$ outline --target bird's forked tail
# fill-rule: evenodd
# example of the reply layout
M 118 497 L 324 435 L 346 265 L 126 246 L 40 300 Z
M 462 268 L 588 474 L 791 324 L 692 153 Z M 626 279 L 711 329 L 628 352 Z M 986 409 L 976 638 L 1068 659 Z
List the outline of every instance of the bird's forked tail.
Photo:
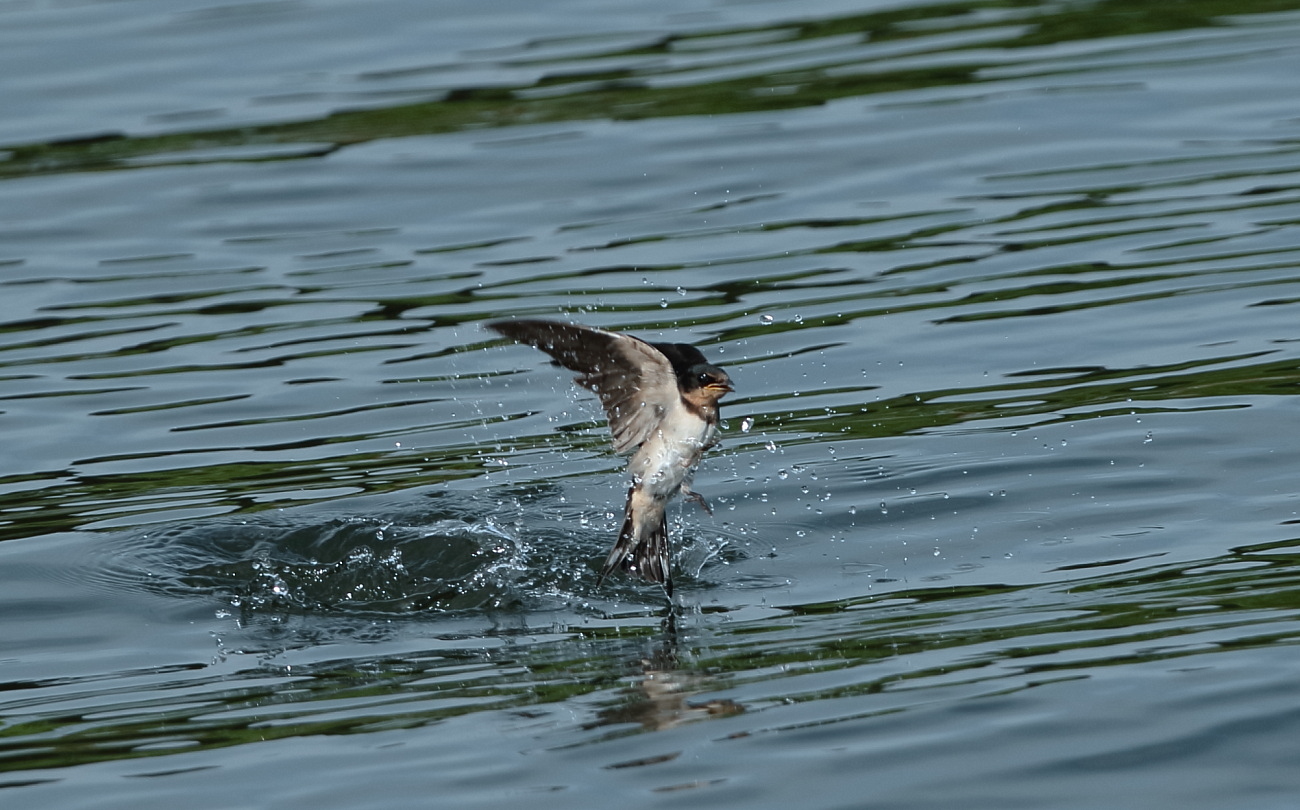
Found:
M 622 569 L 634 577 L 661 584 L 670 598 L 673 588 L 670 570 L 670 554 L 665 513 L 666 501 L 638 491 L 634 486 L 629 492 L 625 517 L 619 536 L 605 562 L 597 581 L 597 587 L 615 570 Z

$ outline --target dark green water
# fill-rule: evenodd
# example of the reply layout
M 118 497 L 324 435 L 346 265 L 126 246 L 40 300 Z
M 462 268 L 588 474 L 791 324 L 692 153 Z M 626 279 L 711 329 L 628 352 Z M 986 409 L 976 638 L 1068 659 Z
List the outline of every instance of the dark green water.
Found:
M 1300 443 L 1300 130 L 1296 4 L 1094 3 L 583 5 L 476 7 L 413 3 L 0 4 L 0 71 L 9 78 L 0 133 L 0 801 L 5 808 L 470 807 L 1291 808 L 1297 790 Z M 595 401 L 533 350 L 496 339 L 483 319 L 553 317 L 697 345 L 733 377 L 722 446 L 707 455 L 695 483 L 715 508 L 673 507 L 679 606 L 666 621 L 662 593 L 623 579 L 596 588 L 596 572 L 620 523 L 625 481 Z

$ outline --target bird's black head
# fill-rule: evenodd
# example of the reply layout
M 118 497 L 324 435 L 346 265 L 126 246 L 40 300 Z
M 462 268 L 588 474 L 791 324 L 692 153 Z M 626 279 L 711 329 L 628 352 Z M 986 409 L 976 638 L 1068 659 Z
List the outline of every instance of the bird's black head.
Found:
M 698 363 L 689 367 L 684 374 L 678 376 L 684 391 L 701 393 L 713 399 L 717 399 L 734 390 L 728 374 L 720 368 L 706 363 Z
M 676 375 L 679 387 L 683 395 L 700 404 L 714 402 L 733 389 L 730 378 L 724 370 L 709 363 L 702 353 L 693 345 L 677 343 L 656 343 L 651 345 L 667 357 Z

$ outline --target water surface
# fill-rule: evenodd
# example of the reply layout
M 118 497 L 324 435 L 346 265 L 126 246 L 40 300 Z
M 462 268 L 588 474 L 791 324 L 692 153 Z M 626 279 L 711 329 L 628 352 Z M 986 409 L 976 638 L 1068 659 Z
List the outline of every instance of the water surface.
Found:
M 485 10 L 392 3 L 0 5 L 0 66 L 13 81 L 0 131 L 0 577 L 0 798 L 7 807 L 449 806 L 1002 807 L 1291 807 L 1297 786 L 1295 669 L 1300 548 L 1295 396 L 1300 393 L 1300 120 L 1294 109 L 1300 11 L 1283 2 L 1227 6 L 841 3 L 620 6 L 583 3 Z M 655 587 L 594 577 L 620 522 L 624 481 L 596 403 L 534 349 L 506 344 L 479 324 L 498 317 L 554 317 L 697 345 L 735 380 L 723 439 L 695 480 L 715 509 L 672 508 L 680 596 L 672 617 Z

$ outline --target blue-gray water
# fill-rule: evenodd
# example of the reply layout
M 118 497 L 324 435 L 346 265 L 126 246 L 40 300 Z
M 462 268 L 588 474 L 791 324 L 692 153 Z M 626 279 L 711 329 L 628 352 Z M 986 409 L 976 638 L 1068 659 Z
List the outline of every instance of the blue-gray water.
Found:
M 473 4 L 362 0 L 214 4 L 137 0 L 107 3 L 0 2 L 0 794 L 3 808 L 457 807 L 1292 808 L 1300 787 L 1300 422 L 1300 3 L 623 3 Z M 625 482 L 594 400 L 535 350 L 496 339 L 482 319 L 549 316 L 697 345 L 734 378 L 722 446 L 707 456 L 695 482 L 715 512 L 674 506 L 680 616 L 665 623 L 662 592 L 621 579 L 596 588 L 595 573 L 619 525 Z

